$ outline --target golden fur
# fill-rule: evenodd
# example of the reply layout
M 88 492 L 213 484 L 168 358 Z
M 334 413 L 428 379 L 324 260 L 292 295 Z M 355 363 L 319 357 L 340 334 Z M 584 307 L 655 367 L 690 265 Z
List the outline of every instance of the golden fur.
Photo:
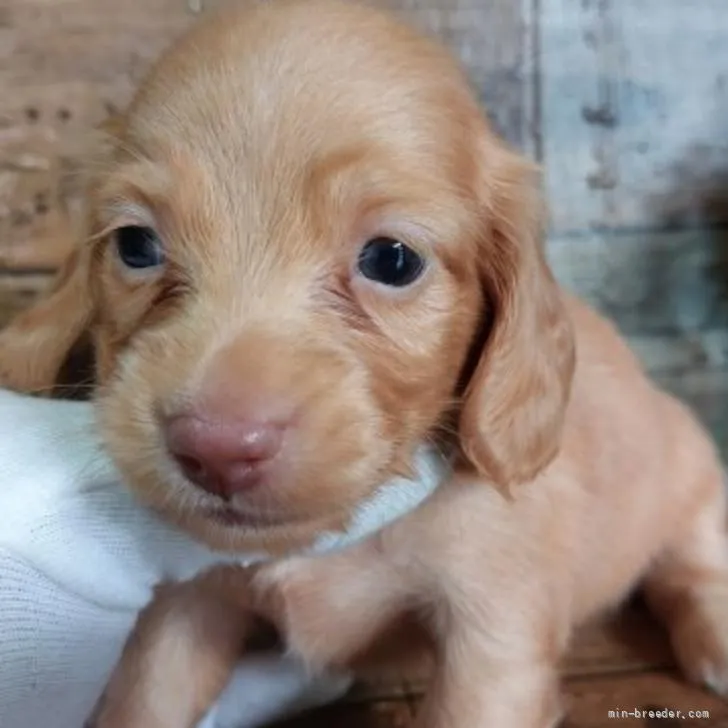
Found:
M 435 678 L 417 724 L 423 728 L 545 728 L 558 719 L 557 665 L 574 625 L 617 603 L 639 582 L 669 630 L 686 675 L 728 695 L 728 556 L 722 471 L 711 442 L 687 409 L 654 387 L 611 325 L 557 286 L 543 256 L 541 207 L 535 170 L 493 135 L 458 67 L 443 49 L 378 11 L 328 0 L 281 0 L 241 5 L 201 23 L 158 62 L 125 115 L 106 131 L 91 169 L 89 235 L 61 276 L 54 292 L 0 335 L 0 382 L 27 391 L 51 387 L 69 350 L 84 330 L 94 338 L 98 375 L 97 406 L 107 446 L 139 497 L 217 549 L 292 552 L 339 523 L 386 479 L 407 471 L 415 448 L 428 441 L 459 455 L 454 476 L 423 506 L 354 549 L 322 558 L 290 557 L 258 570 L 228 572 L 223 588 L 239 594 L 240 609 L 212 609 L 208 582 L 185 586 L 181 599 L 160 599 L 143 615 L 95 719 L 99 728 L 192 726 L 223 685 L 232 657 L 220 623 L 228 613 L 233 644 L 244 638 L 249 598 L 312 667 L 371 662 L 378 635 L 409 614 L 423 624 L 436 647 Z M 216 499 L 188 483 L 165 450 L 161 423 L 176 412 L 203 410 L 224 418 L 261 407 L 296 410 L 295 425 L 265 487 L 241 494 L 232 504 L 248 525 L 228 525 L 215 516 Z M 381 234 L 402 240 L 428 260 L 425 276 L 405 289 L 388 289 L 356 275 L 353 264 L 364 241 Z M 163 239 L 168 262 L 159 270 L 131 274 L 120 265 L 109 239 L 113 230 L 127 224 L 152 225 Z M 151 691 L 139 667 L 168 662 L 168 638 L 205 653 L 193 670 L 158 668 Z

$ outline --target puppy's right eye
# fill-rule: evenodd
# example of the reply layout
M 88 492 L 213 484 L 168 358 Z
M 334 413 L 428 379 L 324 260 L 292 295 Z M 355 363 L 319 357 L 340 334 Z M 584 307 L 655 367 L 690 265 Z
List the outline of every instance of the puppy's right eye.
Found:
M 358 267 L 361 274 L 368 279 L 393 287 L 404 287 L 412 283 L 419 278 L 425 269 L 425 262 L 415 251 L 399 241 L 388 237 L 378 237 L 368 241 L 359 253 Z
M 119 258 L 126 267 L 133 269 L 144 269 L 158 267 L 164 262 L 164 254 L 160 238 L 152 228 L 141 226 L 125 226 L 115 231 L 115 243 Z

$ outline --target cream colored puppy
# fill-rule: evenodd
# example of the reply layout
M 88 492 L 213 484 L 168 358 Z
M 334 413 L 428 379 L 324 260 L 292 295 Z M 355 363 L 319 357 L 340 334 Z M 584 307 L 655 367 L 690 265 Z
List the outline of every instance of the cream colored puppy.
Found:
M 192 726 L 220 691 L 244 646 L 251 609 L 276 623 L 288 647 L 314 669 L 372 661 L 379 640 L 404 618 L 422 627 L 435 646 L 435 676 L 417 725 L 429 728 L 546 728 L 558 719 L 557 665 L 575 625 L 622 600 L 639 582 L 668 629 L 686 675 L 728 694 L 728 560 L 722 471 L 712 444 L 688 410 L 653 386 L 611 325 L 558 287 L 543 257 L 541 205 L 533 169 L 492 134 L 458 66 L 443 49 L 378 11 L 329 0 L 241 4 L 202 23 L 160 60 L 107 140 L 91 186 L 89 232 L 50 298 L 16 322 L 2 339 L 2 378 L 18 388 L 35 389 L 52 383 L 67 352 L 85 331 L 94 341 L 98 381 L 96 404 L 108 448 L 136 494 L 172 521 L 217 549 L 281 555 L 251 580 L 247 570 L 214 572 L 195 583 L 167 588 L 143 616 L 96 715 L 98 726 Z M 411 471 L 414 455 L 425 450 L 453 459 L 453 475 L 420 507 L 356 546 L 326 557 L 291 557 L 325 532 L 340 530 L 387 479 Z

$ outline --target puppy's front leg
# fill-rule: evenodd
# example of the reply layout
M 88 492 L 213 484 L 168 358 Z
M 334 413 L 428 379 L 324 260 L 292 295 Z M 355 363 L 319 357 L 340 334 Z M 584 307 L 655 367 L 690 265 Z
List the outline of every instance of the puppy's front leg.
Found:
M 563 717 L 558 688 L 558 675 L 555 665 L 550 661 L 536 656 L 520 655 L 516 652 L 510 655 L 501 654 L 501 648 L 495 649 L 485 640 L 480 628 L 460 627 L 457 634 L 450 633 L 442 644 L 434 678 L 416 721 L 417 728 L 450 728 L 455 725 L 472 728 L 554 728 Z
M 433 683 L 415 724 L 420 728 L 494 728 L 552 728 L 561 716 L 557 687 L 556 655 L 542 648 L 545 633 L 534 604 L 501 599 L 494 608 L 480 608 L 478 590 L 464 583 L 449 593 L 441 588 L 443 581 L 454 581 L 420 562 L 403 553 L 382 548 L 378 538 L 340 554 L 318 558 L 297 557 L 262 569 L 252 584 L 260 594 L 266 610 L 276 622 L 288 647 L 314 669 L 367 662 L 367 651 L 376 638 L 404 614 L 419 609 L 431 624 L 437 655 Z M 417 544 L 410 544 L 407 553 L 418 553 Z
M 314 671 L 347 666 L 394 620 L 413 606 L 413 584 L 399 577 L 396 569 L 381 555 L 376 538 L 340 553 L 321 557 L 294 557 L 262 567 L 253 580 L 252 585 L 258 610 L 275 624 L 289 650 L 298 656 Z
M 248 575 L 244 570 L 234 567 L 223 567 L 207 572 L 191 582 L 164 585 L 158 589 L 151 604 L 142 611 L 103 694 L 86 724 L 86 728 L 192 728 L 198 724 L 225 686 L 243 650 L 252 622 L 248 596 Z

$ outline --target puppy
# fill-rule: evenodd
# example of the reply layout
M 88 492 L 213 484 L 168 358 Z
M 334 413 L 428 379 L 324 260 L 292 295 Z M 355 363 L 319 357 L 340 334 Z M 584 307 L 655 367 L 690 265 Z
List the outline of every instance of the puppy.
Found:
M 109 451 L 139 497 L 181 527 L 219 550 L 281 555 L 252 574 L 244 570 L 185 587 L 179 600 L 167 593 L 142 618 L 97 715 L 98 726 L 192 726 L 221 688 L 234 660 L 217 617 L 206 622 L 193 607 L 195 587 L 203 607 L 214 590 L 239 604 L 240 620 L 250 608 L 274 621 L 289 649 L 314 669 L 360 663 L 405 616 L 419 622 L 434 644 L 434 678 L 417 723 L 421 728 L 546 728 L 560 719 L 556 669 L 575 625 L 618 603 L 639 583 L 668 630 L 686 676 L 728 696 L 728 554 L 722 469 L 710 440 L 687 409 L 654 387 L 611 325 L 557 285 L 544 259 L 541 205 L 534 168 L 503 145 L 489 128 L 460 69 L 442 48 L 379 11 L 332 0 L 279 0 L 270 4 L 242 4 L 203 21 L 160 60 L 98 151 L 89 193 L 89 232 L 48 297 L 2 335 L 2 379 L 8 386 L 37 391 L 51 386 L 69 350 L 85 331 L 95 343 L 98 417 Z M 422 505 L 351 548 L 323 557 L 285 556 L 305 549 L 323 532 L 337 532 L 385 481 L 408 472 L 422 451 L 453 461 L 452 474 Z M 198 665 L 185 649 L 205 651 Z M 187 657 L 169 670 L 170 654 Z

